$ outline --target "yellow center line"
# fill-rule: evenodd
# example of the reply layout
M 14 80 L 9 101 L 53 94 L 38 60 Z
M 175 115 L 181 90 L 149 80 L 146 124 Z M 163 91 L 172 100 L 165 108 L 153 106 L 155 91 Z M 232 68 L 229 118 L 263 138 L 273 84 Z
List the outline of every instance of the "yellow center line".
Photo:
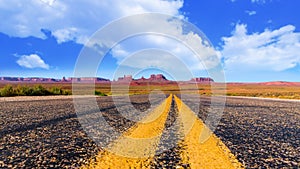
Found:
M 212 169 L 218 168 L 219 169 L 244 168 L 243 166 L 230 151 L 228 147 L 215 135 L 211 132 L 209 128 L 206 127 L 202 120 L 200 120 L 190 108 L 181 101 L 178 97 L 174 96 L 179 112 L 179 117 L 178 117 L 181 122 L 181 131 L 184 132 L 185 136 L 184 140 L 179 143 L 184 149 L 181 153 L 182 162 L 186 164 L 190 164 L 191 168 L 199 169 L 199 168 L 203 169 L 207 168 Z M 209 135 L 209 138 L 204 142 L 200 142 L 200 136 L 204 135 Z
M 97 168 L 101 169 L 112 168 L 150 168 L 150 164 L 154 156 L 161 137 L 170 108 L 172 100 L 172 94 L 166 100 L 152 111 L 149 115 L 125 132 L 116 140 L 107 147 L 105 151 L 98 154 L 96 161 L 92 162 L 87 166 L 81 168 Z

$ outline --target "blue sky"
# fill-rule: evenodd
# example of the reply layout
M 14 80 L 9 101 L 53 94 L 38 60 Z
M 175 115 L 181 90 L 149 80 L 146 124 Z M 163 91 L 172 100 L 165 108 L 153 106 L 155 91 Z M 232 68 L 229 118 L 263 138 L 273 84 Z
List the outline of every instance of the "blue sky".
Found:
M 183 18 L 195 25 L 203 32 L 210 41 L 224 69 L 225 77 L 228 82 L 292 81 L 300 81 L 300 31 L 299 12 L 300 1 L 296 0 L 214 0 L 200 1 L 184 0 L 180 1 L 150 0 L 104 0 L 100 1 L 86 0 L 79 0 L 75 2 L 68 0 L 30 0 L 26 1 L 13 0 L 0 3 L 0 17 L 2 21 L 0 25 L 0 76 L 35 76 L 59 78 L 73 76 L 74 67 L 79 54 L 84 45 L 95 32 L 111 22 L 121 17 L 148 12 L 162 13 Z M 179 45 L 168 40 L 164 37 L 149 36 L 132 38 L 115 46 L 104 58 L 96 75 L 112 79 L 115 72 L 119 67 L 121 63 L 127 63 L 125 57 L 137 53 L 130 59 L 135 65 L 144 64 L 148 60 L 149 65 L 164 65 L 167 69 L 170 65 L 176 67 L 176 62 L 168 61 L 172 56 L 165 51 L 181 49 L 176 53 L 179 59 L 183 59 L 195 76 L 207 76 L 205 69 L 200 65 L 194 63 L 188 52 Z M 156 73 L 160 72 L 152 68 L 134 74 L 135 70 L 123 66 L 118 75 L 131 73 L 137 76 L 148 76 L 151 72 Z M 157 51 L 152 51 L 136 53 L 137 50 L 157 48 L 159 46 L 165 52 L 161 52 L 165 57 L 149 56 L 154 53 L 158 55 Z M 177 80 L 187 80 L 191 77 L 183 74 Z M 173 30 L 171 26 L 165 29 Z M 175 68 L 174 72 L 182 70 Z M 173 77 L 170 71 L 168 77 Z M 197 39 L 194 35 L 192 38 Z

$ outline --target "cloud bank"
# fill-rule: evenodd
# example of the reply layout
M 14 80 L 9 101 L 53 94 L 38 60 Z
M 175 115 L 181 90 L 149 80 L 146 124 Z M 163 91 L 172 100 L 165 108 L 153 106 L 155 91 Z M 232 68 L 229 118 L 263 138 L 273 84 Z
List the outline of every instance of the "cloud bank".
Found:
M 250 16 L 254 15 L 258 12 L 255 11 L 252 11 L 246 10 L 245 13 L 246 13 Z
M 30 68 L 31 69 L 36 68 L 49 69 L 49 65 L 44 62 L 44 60 L 42 60 L 40 56 L 36 54 L 32 54 L 28 55 L 23 55 L 17 60 L 17 64 L 22 67 L 26 68 Z
M 0 19 L 6 22 L 1 22 L 0 32 L 16 37 L 25 37 L 32 36 L 40 38 L 46 38 L 41 29 L 45 29 L 51 31 L 53 35 L 57 40 L 58 44 L 69 41 L 74 41 L 81 44 L 85 43 L 86 41 L 93 33 L 106 24 L 118 18 L 135 14 L 150 12 L 162 13 L 177 16 L 182 16 L 178 10 L 184 5 L 182 0 L 169 1 L 161 0 L 133 0 L 129 1 L 119 0 L 103 0 L 99 1 L 89 0 L 78 0 L 75 2 L 71 0 L 31 0 L 27 1 L 12 0 L 8 1 L 0 1 Z
M 235 28 L 230 37 L 223 37 L 222 39 L 224 43 L 221 50 L 222 56 L 224 61 L 225 69 L 231 71 L 249 71 L 253 70 L 260 71 L 281 71 L 293 68 L 300 64 L 300 33 L 295 31 L 295 27 L 292 25 L 287 25 L 282 27 L 278 29 L 272 30 L 266 29 L 260 33 L 255 33 L 249 34 L 247 31 L 247 24 L 237 24 Z

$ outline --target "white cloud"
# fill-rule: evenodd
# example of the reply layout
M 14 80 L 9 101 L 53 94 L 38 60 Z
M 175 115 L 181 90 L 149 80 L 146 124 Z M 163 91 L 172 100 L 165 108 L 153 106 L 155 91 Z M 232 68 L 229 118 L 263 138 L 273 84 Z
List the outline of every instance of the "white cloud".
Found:
M 78 40 L 76 38 L 78 33 L 76 32 L 78 32 L 77 28 L 71 27 L 73 28 L 60 29 L 53 32 L 52 35 L 57 38 L 57 42 L 60 43 L 68 41 L 74 41 Z M 79 36 L 80 38 L 80 35 Z
M 120 44 L 116 45 L 112 50 L 112 56 L 116 58 L 119 61 L 130 55 L 130 53 L 124 49 L 123 48 Z
M 32 54 L 28 55 L 23 55 L 17 60 L 17 64 L 21 66 L 22 67 L 29 68 L 33 69 L 31 68 L 38 68 L 49 69 L 49 65 L 44 62 L 37 54 Z
M 149 33 L 127 38 L 122 41 L 112 49 L 112 56 L 116 58 L 119 64 L 136 52 L 146 49 L 158 49 L 167 51 L 177 58 L 171 60 L 169 55 L 154 56 L 150 57 L 151 54 L 147 53 L 145 57 L 140 57 L 144 59 L 133 59 L 129 62 L 126 62 L 127 66 L 138 68 L 146 67 L 150 65 L 152 66 L 164 68 L 169 70 L 179 69 L 178 63 L 178 59 L 190 69 L 195 74 L 198 72 L 216 67 L 220 62 L 216 56 L 216 52 L 213 47 L 210 46 L 207 40 L 202 37 L 201 35 L 189 30 L 189 28 L 194 29 L 191 25 L 178 20 L 173 19 L 173 20 L 166 16 L 148 15 L 140 17 L 137 17 L 122 21 L 120 26 L 118 22 L 116 26 L 106 29 L 109 30 L 101 35 L 105 36 L 100 38 L 96 35 L 95 41 L 92 40 L 91 44 L 99 44 L 98 46 L 110 46 L 114 45 L 115 40 L 112 40 L 114 36 L 119 37 L 119 31 L 122 37 L 128 37 L 130 34 L 124 36 L 124 30 L 119 30 L 119 28 L 124 26 L 134 34 L 140 31 L 134 31 L 137 30 L 142 30 Z M 151 32 L 159 32 L 159 34 L 153 33 Z M 145 61 L 150 63 L 146 65 Z M 101 47 L 99 51 L 103 51 Z
M 51 6 L 52 6 L 55 1 L 56 0 L 40 0 L 43 2 Z
M 41 31 L 41 29 L 45 29 L 50 30 L 60 43 L 73 40 L 79 43 L 84 43 L 93 33 L 106 24 L 118 18 L 134 14 L 149 12 L 155 12 L 178 16 L 181 16 L 179 9 L 184 5 L 182 0 L 169 1 L 163 0 L 133 0 L 129 1 L 119 0 L 102 0 L 98 1 L 92 0 L 78 0 L 75 2 L 72 0 L 33 0 L 27 1 L 11 0 L 9 1 L 0 1 L 0 19 L 6 21 L 1 23 L 0 32 L 17 37 L 24 37 L 33 36 L 41 38 L 45 38 L 45 35 Z
M 255 11 L 252 11 L 246 10 L 245 12 L 250 16 L 254 15 L 258 12 Z
M 273 0 L 249 0 L 252 2 L 250 3 L 264 4 L 268 1 L 272 2 L 271 1 Z M 236 2 L 236 0 L 229 0 L 232 2 Z
M 251 0 L 252 3 L 263 4 L 274 1 L 272 0 Z
M 265 3 L 265 0 L 251 0 L 252 3 Z
M 202 38 L 197 34 L 191 32 L 183 35 L 182 32 L 177 32 L 177 36 L 185 41 L 178 41 L 170 38 L 163 35 L 148 35 L 136 37 L 129 39 L 127 39 L 116 46 L 112 50 L 112 56 L 116 58 L 119 64 L 121 63 L 131 67 L 140 68 L 150 66 L 158 67 L 162 67 L 169 71 L 173 71 L 180 70 L 181 65 L 185 65 L 194 73 L 203 70 L 210 69 L 218 65 L 219 61 L 218 61 L 216 56 L 216 52 L 213 48 L 209 46 L 203 45 Z M 170 54 L 160 54 L 154 50 L 155 51 L 151 50 L 146 53 L 142 52 L 145 56 L 137 55 L 136 56 L 135 52 L 145 49 L 157 49 L 169 52 Z M 127 60 L 129 56 L 131 62 L 123 62 L 123 60 Z M 189 46 L 185 46 L 184 44 L 189 44 Z M 192 50 L 198 54 L 197 56 Z M 141 58 L 137 60 L 137 56 Z M 135 57 L 130 56 L 135 55 Z
M 227 71 L 258 71 L 262 70 L 269 71 L 282 71 L 287 69 L 294 68 L 298 64 L 300 64 L 300 33 L 295 31 L 295 27 L 292 25 L 287 25 L 275 30 L 270 30 L 266 29 L 263 33 L 257 33 L 247 34 L 247 25 L 243 24 L 237 24 L 234 30 L 231 37 L 222 37 L 224 44 L 221 51 L 224 61 L 225 67 Z

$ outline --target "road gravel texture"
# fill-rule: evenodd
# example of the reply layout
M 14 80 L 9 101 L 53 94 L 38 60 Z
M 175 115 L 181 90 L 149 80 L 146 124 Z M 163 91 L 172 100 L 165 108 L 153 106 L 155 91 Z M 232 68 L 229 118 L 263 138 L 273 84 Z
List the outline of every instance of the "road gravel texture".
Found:
M 221 139 L 238 159 L 242 163 L 248 168 L 300 168 L 300 102 L 262 99 L 244 98 L 233 98 L 227 97 L 227 99 L 223 115 L 217 128 L 214 133 Z M 211 102 L 211 97 L 201 97 L 200 105 L 193 96 L 188 99 L 182 100 L 192 109 L 199 110 L 198 117 L 204 121 L 208 115 Z
M 20 99 L 0 100 L 0 168 L 78 168 L 87 164 L 94 159 L 99 152 L 103 151 L 103 148 L 93 141 L 82 128 L 75 112 L 72 98 L 61 98 L 49 99 L 41 96 L 39 99 Z M 248 168 L 300 168 L 300 102 L 295 102 L 253 99 L 231 98 L 227 98 L 224 113 L 215 133 L 226 145 L 237 158 L 242 163 Z M 118 131 L 123 132 L 135 124 L 136 122 L 125 117 L 117 111 L 127 112 L 126 117 L 132 116 L 134 120 L 134 115 L 127 105 L 131 103 L 124 100 L 124 104 L 116 109 L 112 97 L 97 97 L 97 102 L 102 112 L 93 111 L 88 113 L 87 117 L 93 118 L 95 116 L 100 114 L 105 117 L 106 121 Z M 179 154 L 182 150 L 182 147 L 175 147 L 160 154 L 154 157 L 154 161 L 151 162 L 152 168 L 170 168 L 178 166 L 185 168 L 189 168 L 189 164 L 182 164 Z M 176 104 L 173 103 L 164 128 L 170 128 L 169 132 L 164 132 L 158 149 L 163 149 L 166 144 L 174 144 L 181 136 L 175 133 L 178 126 L 175 122 L 177 114 L 175 110 Z M 200 102 L 200 106 L 196 97 L 190 96 L 182 101 L 192 109 L 199 110 L 198 115 L 204 122 L 209 112 L 210 101 L 210 97 L 201 97 Z M 140 116 L 142 117 L 148 113 L 147 109 L 151 107 L 148 96 L 144 95 L 131 96 L 130 100 L 134 107 L 141 112 Z M 152 104 L 159 105 L 165 98 L 157 97 Z M 119 96 L 120 103 L 123 98 Z M 92 126 L 90 130 L 94 130 Z

